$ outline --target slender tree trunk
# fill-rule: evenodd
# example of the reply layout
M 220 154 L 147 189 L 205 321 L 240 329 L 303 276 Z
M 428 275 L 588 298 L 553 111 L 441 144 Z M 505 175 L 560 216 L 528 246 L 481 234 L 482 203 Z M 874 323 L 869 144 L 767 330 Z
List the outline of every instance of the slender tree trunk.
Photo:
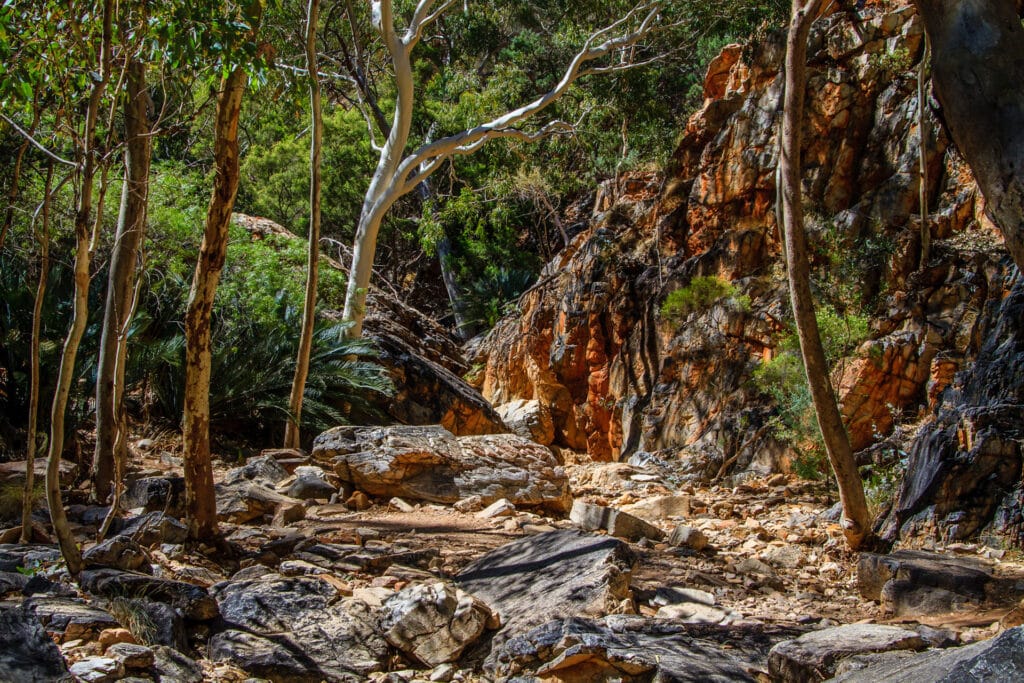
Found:
M 222 83 L 218 96 L 215 125 L 215 179 L 198 260 L 189 296 L 185 321 L 186 353 L 186 376 L 185 380 L 183 446 L 187 520 L 191 539 L 197 540 L 211 540 L 218 532 L 210 447 L 209 422 L 209 392 L 212 356 L 210 323 L 215 294 L 226 255 L 229 227 L 239 182 L 238 125 L 242 97 L 247 84 L 246 71 L 237 67 Z
M 815 410 L 830 462 L 836 478 L 844 515 L 843 525 L 845 537 L 851 549 L 857 550 L 868 546 L 872 540 L 871 523 L 860 477 L 831 383 L 816 318 L 810 283 L 801 194 L 801 132 L 805 86 L 805 69 L 808 33 L 822 0 L 793 1 L 793 13 L 788 35 L 785 67 L 786 83 L 781 155 L 783 191 L 783 211 L 787 270 L 793 310 L 802 356 Z
M 915 0 L 931 44 L 933 88 L 954 141 L 975 175 L 990 214 L 1003 233 L 1007 247 L 1019 269 L 1024 270 L 1024 87 L 1024 31 L 1015 0 Z
M 126 134 L 125 173 L 119 217 L 110 267 L 98 363 L 96 389 L 96 444 L 93 461 L 93 473 L 96 498 L 102 503 L 110 496 L 114 471 L 114 445 L 117 435 L 117 416 L 121 413 L 120 398 L 124 390 L 117 382 L 117 368 L 124 365 L 125 360 L 121 355 L 127 346 L 120 342 L 127 330 L 140 251 L 143 242 L 146 224 L 151 147 L 148 117 L 148 97 L 145 81 L 145 65 L 134 59 L 127 68 L 127 98 L 124 104 Z
M 926 89 L 925 85 L 929 52 L 928 40 L 926 36 L 918 71 L 917 93 L 918 101 L 919 153 L 919 196 L 920 218 L 920 251 L 919 268 L 924 269 L 927 265 L 930 257 L 931 239 L 931 233 L 928 218 L 928 184 L 927 147 L 929 135 L 926 107 Z
M 321 214 L 321 156 L 323 128 L 320 85 L 318 75 L 316 48 L 319 0 L 309 0 L 307 15 L 306 42 L 306 59 L 310 82 L 311 125 L 312 129 L 310 155 L 310 223 L 308 239 L 307 272 L 302 322 L 295 372 L 291 389 L 288 420 L 285 428 L 284 447 L 297 449 L 300 445 L 300 431 L 303 396 L 308 374 L 316 312 Z
M 43 302 L 47 286 L 50 265 L 49 250 L 49 228 L 53 165 L 52 160 L 48 166 L 45 182 L 40 231 L 37 235 L 40 249 L 40 270 L 33 310 L 32 333 L 30 357 L 30 382 L 29 413 L 27 431 L 27 449 L 25 481 L 22 510 L 22 521 L 20 543 L 30 543 L 32 538 L 32 516 L 34 497 L 34 465 L 37 452 L 37 431 L 40 383 L 40 352 Z
M 59 465 L 64 446 L 66 409 L 74 376 L 74 369 L 79 345 L 87 323 L 90 274 L 90 219 L 92 211 L 92 196 L 96 165 L 96 157 L 92 144 L 101 100 L 110 76 L 113 0 L 104 0 L 102 12 L 103 34 L 101 46 L 100 75 L 93 83 L 86 112 L 86 119 L 82 137 L 83 143 L 80 157 L 81 175 L 75 224 L 76 250 L 74 270 L 75 287 L 73 321 L 64 345 L 51 413 L 51 428 L 46 475 L 46 492 L 52 525 L 69 572 L 76 576 L 82 569 L 81 554 L 68 524 L 61 497 L 59 474 Z
M 472 337 L 475 331 L 470 322 L 466 320 L 464 309 L 464 302 L 463 293 L 449 262 L 451 257 L 451 242 L 447 235 L 443 235 L 436 244 L 436 248 L 442 276 L 442 280 L 449 298 L 457 332 L 459 338 L 465 341 Z M 422 186 L 427 186 L 428 182 L 424 182 Z
M 26 138 L 16 153 L 12 174 L 11 183 L 8 193 L 8 204 L 5 210 L 3 223 L 0 227 L 0 249 L 3 248 L 7 235 L 13 224 L 15 204 L 20 191 L 20 177 L 24 158 L 30 143 Z M 34 134 L 39 122 L 41 108 L 35 105 L 33 115 L 33 121 L 28 132 L 30 136 Z

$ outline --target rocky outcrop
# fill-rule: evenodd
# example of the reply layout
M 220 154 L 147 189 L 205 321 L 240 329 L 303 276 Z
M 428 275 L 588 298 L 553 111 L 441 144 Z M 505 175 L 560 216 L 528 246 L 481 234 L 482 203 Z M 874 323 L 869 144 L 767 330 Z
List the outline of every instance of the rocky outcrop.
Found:
M 71 681 L 75 679 L 68 673 L 66 665 L 58 647 L 48 636 L 30 609 L 26 607 L 13 607 L 1 606 L 0 611 L 0 680 L 30 683 L 51 683 L 57 681 Z
M 891 683 L 916 683 L 923 681 L 938 683 L 955 683 L 980 680 L 997 681 L 1009 681 L 1018 679 L 1024 667 L 1024 627 L 1017 627 L 1006 631 L 992 639 L 961 647 L 942 650 L 932 650 L 918 654 L 892 653 L 853 657 L 839 665 L 834 681 L 846 683 L 875 683 L 882 680 Z
M 895 626 L 872 624 L 850 624 L 811 632 L 793 640 L 782 642 L 772 648 L 768 660 L 769 670 L 773 681 L 784 683 L 804 683 L 822 681 L 832 677 L 840 661 L 853 655 L 898 650 L 923 650 L 929 645 L 917 632 Z
M 471 435 L 503 433 L 507 430 L 492 406 L 462 378 L 470 369 L 455 337 L 435 321 L 400 300 L 397 294 L 372 287 L 367 299 L 367 313 L 364 323 L 364 336 L 372 341 L 378 353 L 378 358 L 390 377 L 395 389 L 393 397 L 375 397 L 377 407 L 394 421 L 414 425 L 440 424 L 457 435 Z M 233 220 L 244 228 L 254 240 L 264 240 L 271 235 L 286 239 L 300 239 L 285 228 L 265 218 L 234 214 Z M 323 267 L 346 270 L 337 260 L 321 255 Z
M 995 541 L 1017 546 L 1024 545 L 1024 487 L 1021 476 L 1024 459 L 1024 327 L 1024 284 L 1019 282 L 1003 299 L 988 306 L 979 335 L 984 341 L 973 366 L 956 375 L 948 389 L 942 393 L 932 421 L 921 429 L 911 448 L 906 476 L 883 529 L 885 537 L 927 533 L 947 542 L 963 539 L 988 529 Z
M 481 504 L 487 505 L 503 498 L 520 507 L 538 507 L 564 513 L 571 502 L 566 475 L 556 457 L 548 448 L 512 434 L 457 437 L 442 427 L 400 427 L 337 427 L 322 434 L 314 441 L 313 458 L 332 467 L 341 480 L 371 495 L 453 504 L 470 496 L 479 496 Z
M 550 620 L 578 616 L 598 617 L 610 613 L 628 613 L 634 610 L 629 584 L 636 558 L 626 544 L 616 539 L 572 531 L 552 531 L 513 542 L 491 552 L 467 566 L 455 579 L 459 586 L 481 599 L 500 616 L 502 627 L 493 641 L 496 646 L 511 637 L 542 625 Z M 493 649 L 489 660 L 493 666 L 498 651 Z
M 499 322 L 479 348 L 476 361 L 486 365 L 478 385 L 494 404 L 537 401 L 536 414 L 550 416 L 554 446 L 586 451 L 595 459 L 618 460 L 649 454 L 678 465 L 684 475 L 708 479 L 731 471 L 785 469 L 795 454 L 774 436 L 772 402 L 751 380 L 759 364 L 778 355 L 789 317 L 775 213 L 778 126 L 781 118 L 783 34 L 775 32 L 747 46 L 728 46 L 707 70 L 704 106 L 691 117 L 667 173 L 630 176 L 616 196 L 600 192 L 590 223 L 544 270 L 538 283 L 518 300 L 518 313 Z M 922 26 L 910 2 L 887 2 L 854 9 L 834 5 L 815 23 L 810 36 L 803 183 L 816 286 L 837 308 L 859 306 L 871 322 L 868 340 L 836 367 L 834 380 L 855 450 L 864 449 L 903 421 L 914 421 L 936 407 L 957 371 L 971 366 L 985 339 L 998 332 L 985 313 L 1005 294 L 1014 271 L 968 169 L 950 143 L 934 98 L 924 102 L 929 134 L 922 149 L 928 171 L 928 226 L 933 246 L 927 264 L 920 260 L 919 143 L 916 71 L 922 52 Z M 962 535 L 980 529 L 1018 477 L 1019 448 L 1008 431 L 997 439 L 977 439 L 940 456 L 928 445 L 912 461 L 933 463 L 901 497 L 896 529 L 933 504 L 942 517 L 959 510 L 953 500 L 964 499 L 978 510 L 950 520 Z M 669 294 L 691 284 L 698 275 L 729 281 L 734 291 L 669 319 L 658 310 Z M 980 435 L 997 416 L 991 411 L 971 429 Z M 948 510 L 929 493 L 944 485 Z M 967 458 L 953 454 L 980 447 L 983 451 Z M 933 429 L 951 434 L 953 420 Z M 981 493 L 993 480 L 999 492 Z M 1005 381 L 1022 383 L 1008 370 Z

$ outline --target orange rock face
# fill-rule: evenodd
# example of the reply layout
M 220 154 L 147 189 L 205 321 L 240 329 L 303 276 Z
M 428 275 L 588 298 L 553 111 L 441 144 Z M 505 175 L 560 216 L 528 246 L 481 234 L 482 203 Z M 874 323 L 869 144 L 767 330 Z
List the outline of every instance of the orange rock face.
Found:
M 783 37 L 781 32 L 746 48 L 731 44 L 708 66 L 702 107 L 690 117 L 666 177 L 637 173 L 603 187 L 593 205 L 575 209 L 590 225 L 545 268 L 539 285 L 521 299 L 518 314 L 500 321 L 483 344 L 477 361 L 485 364 L 482 392 L 493 404 L 536 398 L 554 423 L 554 446 L 582 451 L 599 460 L 620 460 L 642 450 L 692 462 L 691 473 L 711 477 L 723 466 L 777 469 L 787 458 L 770 425 L 776 408 L 755 386 L 751 376 L 760 363 L 775 356 L 789 318 L 776 218 L 777 131 L 781 117 Z M 932 261 L 919 269 L 918 167 L 920 152 L 915 74 L 922 51 L 922 26 L 911 4 L 884 3 L 863 8 L 856 18 L 841 8 L 818 20 L 811 35 L 804 145 L 804 192 L 819 289 L 850 287 L 872 319 L 871 340 L 840 366 L 834 378 L 855 446 L 862 449 L 901 419 L 915 417 L 951 379 L 953 367 L 976 351 L 976 321 L 1000 274 L 998 237 L 981 221 L 977 191 L 969 172 L 950 147 L 941 121 L 928 110 L 931 133 L 924 150 L 930 180 L 928 217 L 934 247 Z M 671 292 L 689 286 L 697 275 L 727 280 L 734 291 L 676 317 L 662 315 L 661 306 Z

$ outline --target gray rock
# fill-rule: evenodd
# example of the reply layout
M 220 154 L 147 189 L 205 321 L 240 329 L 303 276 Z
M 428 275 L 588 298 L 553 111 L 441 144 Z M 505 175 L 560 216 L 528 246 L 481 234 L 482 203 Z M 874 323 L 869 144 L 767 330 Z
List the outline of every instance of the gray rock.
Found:
M 0 607 L 0 680 L 23 683 L 47 683 L 72 680 L 59 649 L 52 639 L 47 635 L 39 621 L 29 608 L 22 607 Z
M 927 647 L 926 641 L 916 632 L 894 626 L 871 624 L 849 624 L 808 633 L 796 639 L 782 642 L 771 649 L 768 660 L 769 672 L 775 681 L 801 683 L 825 680 L 833 675 L 840 661 L 854 655 L 901 650 L 920 650 Z
M 602 616 L 631 606 L 630 577 L 636 559 L 628 546 L 618 539 L 570 530 L 560 530 L 523 538 L 496 549 L 467 566 L 455 579 L 460 587 L 481 599 L 500 616 L 503 626 L 495 637 L 495 644 L 552 620 L 572 616 Z
M 225 582 L 214 587 L 223 620 L 230 630 L 215 635 L 211 642 L 211 657 L 219 661 L 228 661 L 252 673 L 275 680 L 308 680 L 296 677 L 303 668 L 318 680 L 339 681 L 360 680 L 370 673 L 382 669 L 388 653 L 387 644 L 379 634 L 376 617 L 367 606 L 355 600 L 337 601 L 336 590 L 324 580 L 312 576 L 286 577 L 273 573 L 250 580 Z
M 151 668 L 155 662 L 155 656 L 153 650 L 149 647 L 133 643 L 115 643 L 107 648 L 105 655 L 116 660 L 121 663 L 126 670 L 138 670 Z
M 668 544 L 674 547 L 683 547 L 698 551 L 702 550 L 708 545 L 708 540 L 705 534 L 698 529 L 685 525 L 678 525 L 673 530 L 668 539 Z
M 187 527 L 177 519 L 160 511 L 153 511 L 140 516 L 121 521 L 115 528 L 118 535 L 128 536 L 144 547 L 152 547 L 159 544 L 180 544 L 186 542 L 188 534 Z
M 382 606 L 381 627 L 388 642 L 421 664 L 430 667 L 457 660 L 465 648 L 477 640 L 494 617 L 486 604 L 469 594 L 443 582 L 413 585 L 390 597 Z
M 183 477 L 146 477 L 130 482 L 125 491 L 122 498 L 122 504 L 125 509 L 142 508 L 146 512 L 161 511 L 178 518 L 184 516 L 185 483 Z
M 117 660 L 107 657 L 87 657 L 77 662 L 70 667 L 70 672 L 79 680 L 88 683 L 110 683 L 120 680 L 125 672 L 124 666 Z
M 224 474 L 223 482 L 230 485 L 248 482 L 255 482 L 270 486 L 275 485 L 289 476 L 287 472 L 272 455 L 260 455 L 247 461 L 245 465 L 231 469 Z
M 82 559 L 85 566 L 91 568 L 107 567 L 130 571 L 141 571 L 145 573 L 151 573 L 149 558 L 141 546 L 129 537 L 119 535 L 105 540 L 99 544 L 88 549 L 82 553 Z
M 29 581 L 29 577 L 23 574 L 16 572 L 12 572 L 0 571 L 0 596 L 12 592 L 21 592 Z
M 326 475 L 321 468 L 312 466 L 302 466 L 297 468 L 295 472 L 296 476 L 295 480 L 290 484 L 285 492 L 290 497 L 301 500 L 320 499 L 329 499 L 338 492 L 338 487 L 333 485 L 326 480 Z
M 834 680 L 846 683 L 917 683 L 925 681 L 932 683 L 970 683 L 986 681 L 1019 681 L 1024 667 L 1024 626 L 1007 630 L 993 639 L 961 647 L 928 651 L 916 654 L 892 653 L 850 658 L 841 665 Z
M 176 650 L 162 645 L 152 647 L 154 654 L 154 662 L 153 669 L 156 674 L 158 683 L 203 683 L 203 669 L 196 661 Z
M 537 400 L 517 399 L 494 408 L 505 424 L 513 433 L 545 446 L 553 444 L 555 435 L 554 424 L 550 411 Z
M 518 436 L 506 434 L 458 437 L 439 426 L 422 427 L 395 426 L 391 427 L 338 427 L 321 434 L 314 443 L 313 459 L 330 464 L 343 481 L 370 495 L 451 504 L 477 494 L 485 506 L 504 497 L 518 507 L 539 507 L 561 512 L 567 510 L 570 502 L 567 478 L 555 455 L 547 448 Z
M 17 572 L 18 568 L 30 568 L 39 564 L 49 564 L 61 561 L 62 557 L 59 549 L 55 546 L 0 544 L 0 571 L 7 572 Z
M 219 520 L 242 524 L 268 516 L 272 516 L 284 505 L 290 512 L 304 507 L 301 501 L 281 494 L 261 483 L 243 480 L 233 483 L 216 484 L 217 510 Z M 290 518 L 285 514 L 282 519 L 286 521 Z
M 570 513 L 570 520 L 582 529 L 586 531 L 606 530 L 610 535 L 633 541 L 638 541 L 643 538 L 647 538 L 658 541 L 664 539 L 664 533 L 660 529 L 641 519 L 630 514 L 614 508 L 591 504 L 581 500 L 575 500 Z
M 63 640 L 94 637 L 107 628 L 115 628 L 121 625 L 109 612 L 87 604 L 79 598 L 34 596 L 25 600 L 24 604 L 26 608 L 32 611 L 48 632 L 60 634 Z
M 1023 593 L 1014 581 L 995 577 L 991 567 L 979 559 L 923 551 L 901 550 L 887 555 L 862 553 L 858 565 L 858 588 L 863 597 L 879 601 L 885 610 L 899 616 L 917 616 L 950 612 L 984 603 L 1015 605 Z
M 26 461 L 8 461 L 0 464 L 0 483 L 15 486 L 24 486 L 26 466 Z M 79 469 L 77 464 L 62 458 L 59 462 L 59 478 L 62 486 L 67 487 L 73 485 L 77 478 Z M 36 458 L 33 462 L 34 477 L 36 482 L 42 482 L 45 478 L 47 463 L 47 458 Z
M 206 621 L 218 616 L 217 603 L 204 588 L 193 584 L 113 569 L 88 569 L 83 571 L 80 577 L 80 586 L 91 594 L 111 598 L 141 598 L 167 604 L 181 611 L 186 618 L 196 621 Z
M 689 632 L 688 627 L 636 617 L 615 616 L 597 620 L 577 618 L 553 621 L 506 641 L 493 656 L 493 671 L 499 677 L 531 673 L 546 680 L 579 681 L 625 680 L 636 681 L 673 681 L 699 683 L 726 683 L 757 680 L 748 672 L 752 663 L 744 657 L 760 658 L 755 648 L 731 647 L 739 639 L 726 631 L 709 631 L 710 627 L 699 627 L 703 631 Z M 730 649 L 723 648 L 731 639 Z M 714 634 L 718 640 L 707 637 Z

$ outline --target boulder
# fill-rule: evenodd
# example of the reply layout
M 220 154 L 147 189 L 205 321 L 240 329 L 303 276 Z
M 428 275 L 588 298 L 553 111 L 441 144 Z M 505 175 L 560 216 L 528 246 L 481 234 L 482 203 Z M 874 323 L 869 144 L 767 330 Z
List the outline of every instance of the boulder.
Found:
M 17 486 L 24 485 L 26 466 L 26 461 L 20 460 L 0 463 L 0 484 Z M 62 487 L 69 487 L 73 485 L 77 478 L 79 470 L 78 465 L 72 462 L 61 459 L 59 463 L 59 477 Z M 47 458 L 38 458 L 33 461 L 34 481 L 41 482 L 45 479 L 47 464 Z
M 614 612 L 632 611 L 630 578 L 636 559 L 628 546 L 618 539 L 570 530 L 559 530 L 522 538 L 492 551 L 467 566 L 454 580 L 460 587 L 484 601 L 500 618 L 503 625 L 493 641 L 498 643 L 555 619 L 571 616 L 602 616 Z
M 425 666 L 432 667 L 457 660 L 465 648 L 475 642 L 483 633 L 488 623 L 495 621 L 490 608 L 472 595 L 444 582 L 410 586 L 387 599 L 381 612 L 381 628 L 388 642 L 414 660 Z
M 107 539 L 97 545 L 87 549 L 82 554 L 82 559 L 85 567 L 92 568 L 107 567 L 130 571 L 141 571 L 145 573 L 151 573 L 151 569 L 148 556 L 141 546 L 128 536 L 120 535 Z
M 171 476 L 173 477 L 145 477 L 130 482 L 127 487 L 122 497 L 122 506 L 126 509 L 141 508 L 146 512 L 164 512 L 180 519 L 185 513 L 184 505 L 185 499 L 185 482 L 183 477 Z
M 663 540 L 665 534 L 660 529 L 641 519 L 630 514 L 614 508 L 587 503 L 582 500 L 575 500 L 570 513 L 570 520 L 585 531 L 592 531 L 605 530 L 611 535 L 633 541 L 638 541 L 643 538 L 647 538 L 657 541 Z
M 55 643 L 46 633 L 31 609 L 25 606 L 17 607 L 0 606 L 0 680 L 30 683 L 51 683 L 55 681 L 68 681 L 72 680 L 60 651 Z
M 272 455 L 261 455 L 250 459 L 244 465 L 227 470 L 223 478 L 223 482 L 230 485 L 246 482 L 255 482 L 270 486 L 275 485 L 288 477 L 288 473 Z
M 686 626 L 627 616 L 611 616 L 601 619 L 573 618 L 553 621 L 508 640 L 493 654 L 493 671 L 499 677 L 514 677 L 518 680 L 537 680 L 529 675 L 542 679 L 576 683 L 595 681 L 687 681 L 695 683 L 727 683 L 758 680 L 750 673 L 766 639 L 759 643 L 743 643 L 744 647 L 736 646 L 742 635 L 705 626 L 693 633 Z
M 858 588 L 863 597 L 880 602 L 883 608 L 897 616 L 919 616 L 952 612 L 985 603 L 1016 604 L 1023 591 L 1012 581 L 996 577 L 991 566 L 980 559 L 926 551 L 900 550 L 887 555 L 862 553 L 858 563 Z
M 217 602 L 211 597 L 205 588 L 193 584 L 165 579 L 138 573 L 105 568 L 84 570 L 80 576 L 80 584 L 84 590 L 94 595 L 110 598 L 139 598 L 167 604 L 180 611 L 188 619 L 195 621 L 208 621 L 218 616 Z
M 106 629 L 120 626 L 119 622 L 108 612 L 97 607 L 88 604 L 77 598 L 41 596 L 34 596 L 25 600 L 24 604 L 49 633 L 59 634 L 60 640 L 70 640 L 82 638 L 93 638 Z
M 213 587 L 227 630 L 214 635 L 210 642 L 210 657 L 217 661 L 227 661 L 255 675 L 277 681 L 364 681 L 367 674 L 382 669 L 389 653 L 387 644 L 379 634 L 376 617 L 368 606 L 356 600 L 337 600 L 337 589 L 321 578 L 310 576 L 285 577 L 273 572 L 254 579 L 224 582 Z
M 689 517 L 691 513 L 691 497 L 687 495 L 664 495 L 648 498 L 622 507 L 622 510 L 646 521 L 654 523 L 667 520 L 671 518 Z
M 510 434 L 456 437 L 441 426 L 416 427 L 394 426 L 390 427 L 337 427 L 322 434 L 314 441 L 313 458 L 319 462 L 330 463 L 342 480 L 371 495 L 451 504 L 477 494 L 485 506 L 504 497 L 518 507 L 538 507 L 560 512 L 567 510 L 570 501 L 567 477 L 550 449 L 518 436 Z
M 136 670 L 149 669 L 155 662 L 155 656 L 153 650 L 149 647 L 133 643 L 122 642 L 113 644 L 106 649 L 105 655 L 121 663 L 125 670 Z
M 331 484 L 327 479 L 327 475 L 321 468 L 313 466 L 301 466 L 295 469 L 295 479 L 288 487 L 285 492 L 289 497 L 302 500 L 317 499 L 329 499 L 338 492 L 338 487 Z
M 673 530 L 668 539 L 668 544 L 674 547 L 683 547 L 691 549 L 695 551 L 701 551 L 707 546 L 708 540 L 705 534 L 698 529 L 685 525 L 678 525 Z
M 154 653 L 154 670 L 157 675 L 157 680 L 161 682 L 170 681 L 177 683 L 203 683 L 204 679 L 202 667 L 195 661 L 177 650 L 161 645 L 157 645 L 152 648 Z
M 513 433 L 545 446 L 551 445 L 554 440 L 554 423 L 548 409 L 537 400 L 518 399 L 495 407 L 496 411 L 504 423 Z
M 927 643 L 917 632 L 894 626 L 871 624 L 850 624 L 811 632 L 792 640 L 781 642 L 771 649 L 768 659 L 769 672 L 773 680 L 785 683 L 804 683 L 826 680 L 834 674 L 840 661 L 853 655 L 900 650 L 921 650 L 927 647 Z
M 59 549 L 55 546 L 0 544 L 0 571 L 7 572 L 17 572 L 18 568 L 28 569 L 41 564 L 53 564 L 61 561 L 62 557 Z
M 70 673 L 74 675 L 77 680 L 87 683 L 112 683 L 120 680 L 124 677 L 125 669 L 122 663 L 112 658 L 94 656 L 85 658 L 73 664 L 70 668 Z
M 1006 681 L 1019 680 L 1024 667 L 1024 627 L 1017 627 L 1006 631 L 994 638 L 961 647 L 912 654 L 903 652 L 851 657 L 841 664 L 833 681 L 845 683 L 918 683 L 924 681 L 931 683 L 961 683 L 965 681 Z
M 152 547 L 163 543 L 178 544 L 184 543 L 187 539 L 188 535 L 187 527 L 177 519 L 160 511 L 152 511 L 136 517 L 116 520 L 113 527 L 118 535 L 130 537 L 140 545 L 146 547 Z
M 29 581 L 30 577 L 17 572 L 12 572 L 0 571 L 0 596 L 12 592 L 21 592 Z
M 243 479 L 230 483 L 216 484 L 217 510 L 219 520 L 240 524 L 248 523 L 266 516 L 273 516 L 281 506 L 290 506 L 291 511 L 303 506 L 301 501 L 279 493 L 257 480 L 253 481 Z

